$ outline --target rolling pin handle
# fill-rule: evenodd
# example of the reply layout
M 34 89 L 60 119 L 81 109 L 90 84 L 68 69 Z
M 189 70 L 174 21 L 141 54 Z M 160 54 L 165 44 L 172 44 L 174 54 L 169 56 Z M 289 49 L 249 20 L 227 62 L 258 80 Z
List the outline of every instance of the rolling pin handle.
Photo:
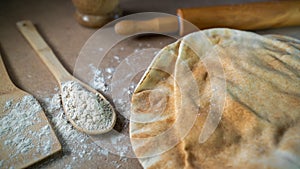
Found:
M 122 35 L 132 35 L 138 33 L 166 33 L 177 32 L 179 29 L 178 17 L 176 16 L 169 16 L 167 17 L 159 17 L 149 20 L 140 21 L 130 20 L 124 20 L 117 23 L 114 28 L 116 33 Z

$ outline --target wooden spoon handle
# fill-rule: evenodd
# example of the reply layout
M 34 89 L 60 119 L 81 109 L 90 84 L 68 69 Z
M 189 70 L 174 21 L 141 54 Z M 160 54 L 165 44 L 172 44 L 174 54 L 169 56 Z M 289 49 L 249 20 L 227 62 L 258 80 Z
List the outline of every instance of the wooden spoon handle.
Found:
M 1 83 L 0 88 L 0 94 L 3 94 L 11 91 L 17 88 L 15 86 L 10 79 L 5 67 L 4 63 L 2 59 L 1 54 L 0 55 L 0 85 Z
M 19 21 L 21 22 L 17 22 L 17 27 L 18 27 L 20 31 L 30 44 L 33 48 L 35 51 L 47 66 L 55 77 L 58 82 L 60 82 L 64 81 L 68 79 L 72 79 L 72 77 L 68 71 L 64 68 L 56 57 L 52 50 L 50 48 L 38 32 L 34 25 L 33 25 L 31 21 Z

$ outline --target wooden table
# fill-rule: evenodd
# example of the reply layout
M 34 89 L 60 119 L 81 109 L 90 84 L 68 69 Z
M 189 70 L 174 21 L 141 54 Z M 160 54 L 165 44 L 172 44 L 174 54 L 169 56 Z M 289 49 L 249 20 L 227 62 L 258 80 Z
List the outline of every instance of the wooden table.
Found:
M 76 22 L 73 16 L 74 12 L 74 8 L 70 0 L 60 1 L 62 0 L 28 0 L 24 1 L 20 0 L 0 1 L 0 49 L 9 74 L 13 82 L 20 88 L 34 95 L 40 101 L 58 92 L 54 89 L 58 86 L 54 78 L 46 67 L 33 51 L 29 45 L 18 31 L 15 25 L 17 21 L 28 19 L 35 23 L 39 30 L 56 54 L 59 59 L 69 72 L 73 72 L 77 57 L 82 47 L 88 39 L 96 30 L 83 27 Z M 192 1 L 172 0 L 165 0 L 161 1 L 157 0 L 120 0 L 120 6 L 126 14 L 138 12 L 163 12 L 175 14 L 177 8 L 182 7 L 203 6 L 219 4 L 232 4 L 242 2 L 253 2 L 256 0 L 249 0 L 245 1 L 241 0 L 228 0 L 224 1 L 220 0 L 211 1 L 207 0 L 203 1 L 191 0 Z M 135 168 L 135 169 L 142 168 L 136 159 L 132 159 L 120 160 L 119 155 L 109 154 L 108 156 L 100 154 L 92 160 L 88 159 L 75 160 L 65 154 L 52 157 L 53 158 L 42 162 L 33 167 L 38 168 L 42 166 L 44 168 L 63 168 L 72 162 L 72 168 Z M 156 36 L 154 37 L 136 37 L 122 43 L 123 47 L 133 50 L 135 46 L 142 43 L 146 43 L 152 46 L 157 46 L 158 42 L 165 45 L 175 40 L 166 37 Z M 259 31 L 256 31 L 261 34 L 267 34 L 271 33 L 287 35 L 300 39 L 300 27 L 285 28 Z M 122 55 L 122 52 L 115 50 L 114 54 Z M 57 160 L 63 156 L 63 160 Z M 93 141 L 88 140 L 89 143 Z

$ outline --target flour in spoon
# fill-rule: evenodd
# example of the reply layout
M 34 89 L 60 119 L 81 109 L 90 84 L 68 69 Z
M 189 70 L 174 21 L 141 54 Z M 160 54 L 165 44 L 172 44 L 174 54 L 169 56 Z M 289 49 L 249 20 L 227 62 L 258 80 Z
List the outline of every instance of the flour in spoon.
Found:
M 69 81 L 62 84 L 62 99 L 63 105 L 70 118 L 80 127 L 86 130 L 91 130 L 89 131 L 98 130 L 104 130 L 110 128 L 113 122 L 112 119 L 112 110 L 109 104 L 100 97 L 99 95 L 89 91 L 82 86 L 82 85 L 77 82 L 73 81 Z

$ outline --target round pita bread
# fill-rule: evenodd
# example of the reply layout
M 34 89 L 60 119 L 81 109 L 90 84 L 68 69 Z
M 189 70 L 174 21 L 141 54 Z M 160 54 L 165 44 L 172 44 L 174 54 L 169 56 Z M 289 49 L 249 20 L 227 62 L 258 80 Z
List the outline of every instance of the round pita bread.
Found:
M 132 112 L 130 126 L 130 135 L 133 148 L 137 157 L 144 168 L 152 169 L 157 168 L 171 169 L 194 168 L 208 169 L 223 168 L 238 169 L 242 168 L 253 169 L 259 168 L 263 169 L 300 168 L 300 41 L 289 37 L 274 35 L 261 36 L 253 33 L 228 29 L 211 29 L 193 33 L 162 49 L 155 58 L 143 77 L 135 91 L 132 98 Z

